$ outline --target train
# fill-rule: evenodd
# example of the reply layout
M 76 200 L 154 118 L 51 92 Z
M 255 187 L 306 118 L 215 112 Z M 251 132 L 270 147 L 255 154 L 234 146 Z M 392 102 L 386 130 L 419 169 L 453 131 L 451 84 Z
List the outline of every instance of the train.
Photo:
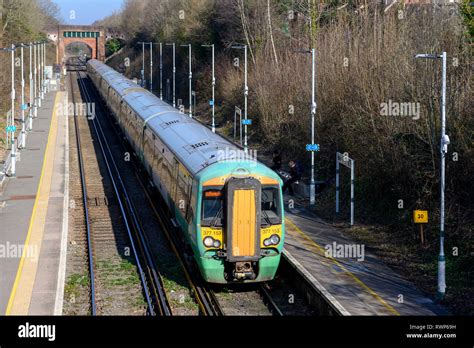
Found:
M 271 280 L 275 277 L 283 249 L 285 236 L 284 211 L 281 179 L 278 174 L 260 162 L 253 156 L 223 137 L 213 132 L 206 126 L 175 108 L 102 62 L 92 59 L 87 62 L 87 72 L 90 79 L 133 149 L 148 174 L 152 184 L 161 194 L 174 223 L 191 250 L 203 279 L 207 282 L 220 284 L 261 282 Z

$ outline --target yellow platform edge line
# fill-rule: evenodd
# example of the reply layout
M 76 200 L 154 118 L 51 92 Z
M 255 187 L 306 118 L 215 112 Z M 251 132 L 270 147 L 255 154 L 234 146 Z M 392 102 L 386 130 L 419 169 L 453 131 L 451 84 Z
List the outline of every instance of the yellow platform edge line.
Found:
M 5 315 L 11 315 L 11 313 L 15 298 L 18 290 L 18 286 L 21 278 L 27 252 L 31 237 L 31 233 L 33 228 L 37 210 L 38 203 L 40 200 L 40 195 L 45 171 L 47 164 L 50 159 L 48 155 L 48 151 L 50 147 L 52 140 L 52 131 L 56 115 L 56 107 L 58 98 L 61 93 L 57 91 L 53 107 L 53 112 L 50 125 L 43 163 L 40 178 L 38 185 L 35 201 L 33 208 L 26 239 L 24 245 L 22 254 L 16 275 L 15 279 L 9 299 L 6 310 Z M 38 249 L 38 254 L 40 251 Z
M 363 288 L 367 291 L 377 300 L 383 305 L 392 313 L 396 315 L 401 315 L 398 311 L 385 301 L 384 299 L 368 286 L 354 274 L 332 257 L 330 256 L 325 256 L 330 259 L 347 274 L 354 280 Z M 307 235 L 292 221 L 289 218 L 285 217 L 285 219 L 299 234 L 313 245 L 320 251 L 324 253 L 324 248 L 323 248 L 311 238 Z

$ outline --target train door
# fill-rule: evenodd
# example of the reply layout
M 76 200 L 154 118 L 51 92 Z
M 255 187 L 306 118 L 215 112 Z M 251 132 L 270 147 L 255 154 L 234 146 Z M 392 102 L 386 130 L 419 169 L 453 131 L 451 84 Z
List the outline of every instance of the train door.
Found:
M 170 193 L 171 197 L 176 207 L 178 207 L 179 203 L 177 199 L 178 176 L 179 168 L 179 163 L 177 159 L 173 156 L 172 163 L 172 170 L 171 185 L 171 189 Z
M 236 262 L 236 271 L 243 263 L 250 268 L 250 263 L 247 261 L 257 261 L 260 254 L 260 219 L 261 209 L 260 205 L 261 195 L 261 185 L 259 181 L 253 178 L 231 178 L 228 182 L 226 188 L 227 211 L 226 215 L 227 235 L 227 259 L 231 262 Z

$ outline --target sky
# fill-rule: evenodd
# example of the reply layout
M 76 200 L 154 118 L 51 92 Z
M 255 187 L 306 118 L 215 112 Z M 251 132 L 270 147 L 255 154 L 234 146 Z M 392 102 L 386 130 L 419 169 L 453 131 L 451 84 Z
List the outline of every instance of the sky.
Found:
M 103 18 L 111 14 L 122 7 L 123 0 L 52 0 L 60 7 L 62 18 L 65 24 L 86 25 L 90 25 L 95 21 Z

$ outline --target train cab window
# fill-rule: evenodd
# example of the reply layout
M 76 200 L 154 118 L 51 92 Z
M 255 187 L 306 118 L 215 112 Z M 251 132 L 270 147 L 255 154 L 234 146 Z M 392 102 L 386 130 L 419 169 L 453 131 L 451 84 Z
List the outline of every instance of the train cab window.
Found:
M 279 187 L 262 187 L 261 196 L 261 226 L 281 224 L 281 216 L 282 218 L 280 202 Z
M 216 189 L 208 189 L 203 192 L 202 203 L 202 209 L 201 226 L 208 226 L 221 227 L 223 218 L 223 191 Z

